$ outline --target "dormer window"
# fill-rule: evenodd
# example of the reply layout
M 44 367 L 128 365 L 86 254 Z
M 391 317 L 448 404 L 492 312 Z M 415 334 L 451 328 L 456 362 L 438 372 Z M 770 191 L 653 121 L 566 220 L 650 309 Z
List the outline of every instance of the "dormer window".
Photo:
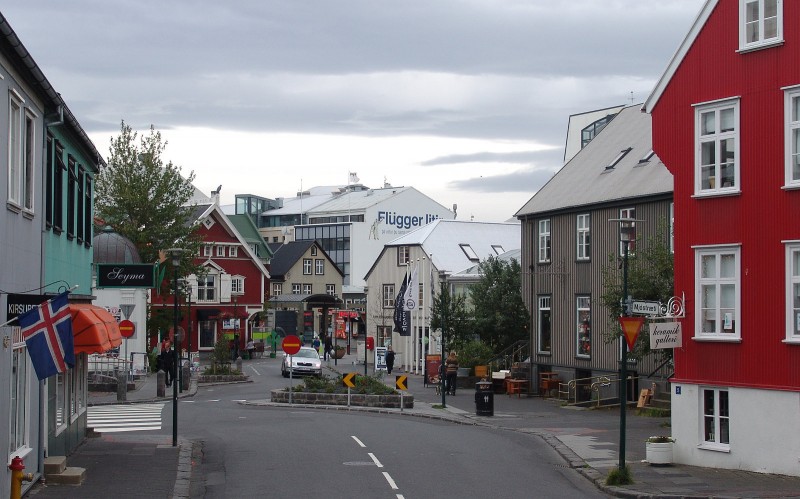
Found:
M 740 0 L 739 27 L 740 50 L 751 50 L 782 43 L 783 39 L 782 30 L 782 0 Z

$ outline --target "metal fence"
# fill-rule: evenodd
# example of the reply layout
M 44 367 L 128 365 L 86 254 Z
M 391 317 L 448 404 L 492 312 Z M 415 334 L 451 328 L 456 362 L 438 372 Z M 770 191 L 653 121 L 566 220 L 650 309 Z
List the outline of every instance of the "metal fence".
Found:
M 130 355 L 130 360 L 120 357 L 115 354 L 90 354 L 88 357 L 88 369 L 90 382 L 116 381 L 118 373 L 126 373 L 128 381 L 133 381 L 138 377 L 145 375 L 149 372 L 149 358 L 146 352 L 132 352 Z

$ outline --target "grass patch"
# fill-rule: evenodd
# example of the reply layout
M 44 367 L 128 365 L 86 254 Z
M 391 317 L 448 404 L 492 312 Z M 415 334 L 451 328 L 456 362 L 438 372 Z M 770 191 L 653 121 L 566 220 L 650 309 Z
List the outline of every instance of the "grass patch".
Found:
M 606 478 L 605 484 L 611 486 L 629 485 L 634 483 L 630 468 L 626 465 L 621 471 L 620 468 L 613 468 L 609 473 Z

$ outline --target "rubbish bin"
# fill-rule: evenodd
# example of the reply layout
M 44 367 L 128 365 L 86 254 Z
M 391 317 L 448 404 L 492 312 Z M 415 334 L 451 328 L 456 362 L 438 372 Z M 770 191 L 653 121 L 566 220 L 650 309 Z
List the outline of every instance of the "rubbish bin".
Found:
M 481 381 L 476 384 L 475 398 L 476 410 L 476 415 L 481 416 L 493 416 L 494 408 L 492 383 L 488 381 Z

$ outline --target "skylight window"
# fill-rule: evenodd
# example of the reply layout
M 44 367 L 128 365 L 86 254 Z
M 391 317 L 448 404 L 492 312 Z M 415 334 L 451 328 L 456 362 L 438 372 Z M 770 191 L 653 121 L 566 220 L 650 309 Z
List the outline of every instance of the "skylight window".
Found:
M 499 255 L 505 252 L 503 246 L 499 245 L 493 245 L 491 246 L 496 255 Z
M 480 260 L 479 259 L 476 253 L 472 247 L 468 244 L 459 244 L 460 247 L 470 261 L 474 262 L 478 262 Z
M 651 149 L 639 160 L 638 164 L 646 163 L 650 161 L 654 155 L 654 151 Z
M 605 167 L 605 170 L 609 170 L 614 169 L 617 164 L 633 149 L 630 146 L 629 148 L 621 150 L 619 154 Z

